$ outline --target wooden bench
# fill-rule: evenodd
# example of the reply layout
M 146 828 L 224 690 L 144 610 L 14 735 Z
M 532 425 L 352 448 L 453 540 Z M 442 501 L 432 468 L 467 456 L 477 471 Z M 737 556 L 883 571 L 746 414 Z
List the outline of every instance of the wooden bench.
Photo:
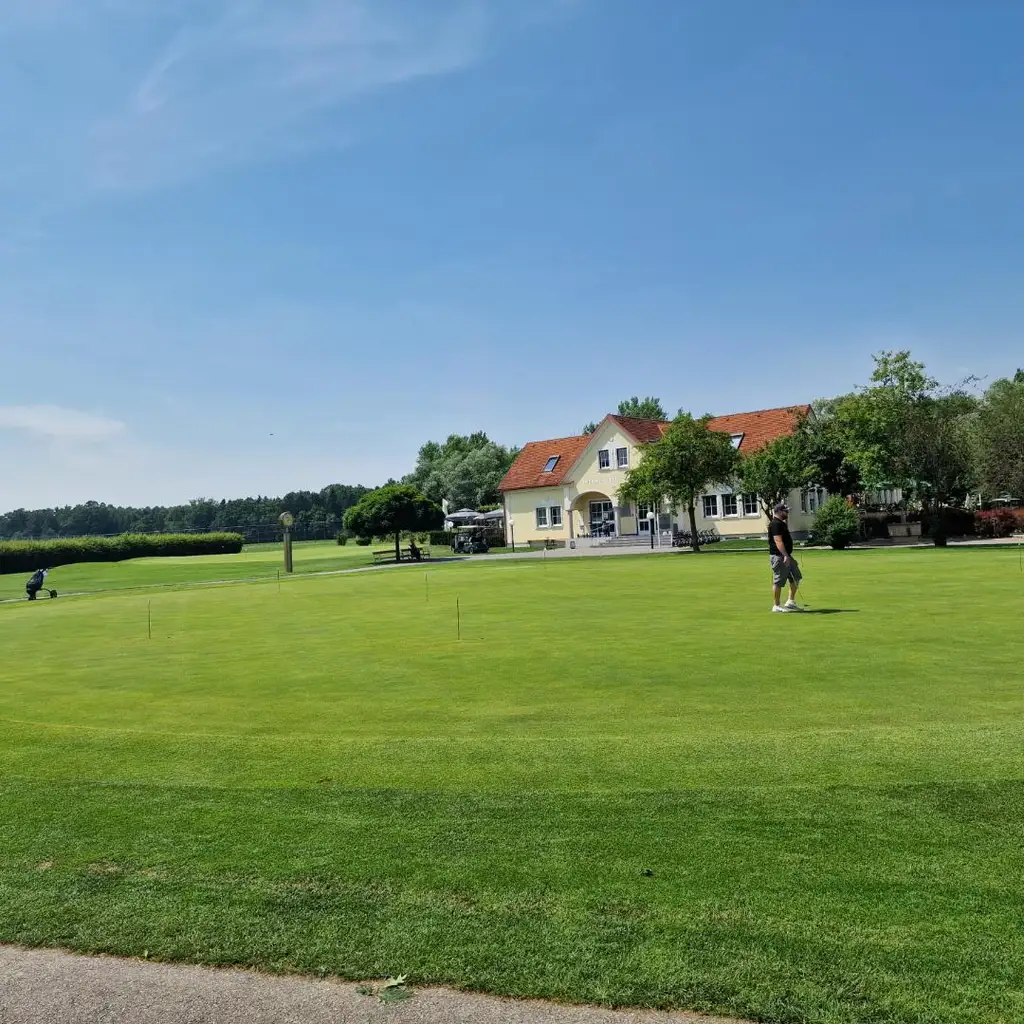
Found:
M 376 550 L 372 552 L 374 564 L 383 564 L 395 561 L 395 548 L 380 550 Z M 429 546 L 417 546 L 420 554 L 420 560 L 425 561 L 430 560 L 431 554 Z M 401 549 L 402 561 L 414 561 L 410 547 L 406 546 Z

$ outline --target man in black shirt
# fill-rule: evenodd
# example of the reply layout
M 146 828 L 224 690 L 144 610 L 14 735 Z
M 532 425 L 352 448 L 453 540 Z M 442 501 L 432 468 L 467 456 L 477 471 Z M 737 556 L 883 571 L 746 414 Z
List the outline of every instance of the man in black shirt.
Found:
M 789 509 L 785 503 L 775 505 L 773 518 L 768 529 L 768 541 L 773 579 L 773 612 L 789 612 L 801 610 L 796 601 L 797 592 L 802 576 L 798 563 L 792 558 L 793 541 L 787 524 Z M 785 604 L 781 604 L 782 589 L 787 582 L 789 586 L 789 598 Z

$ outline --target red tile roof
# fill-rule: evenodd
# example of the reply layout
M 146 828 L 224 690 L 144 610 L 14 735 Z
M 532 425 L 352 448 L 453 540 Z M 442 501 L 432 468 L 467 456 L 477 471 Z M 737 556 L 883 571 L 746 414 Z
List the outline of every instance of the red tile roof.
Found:
M 506 491 L 559 485 L 592 439 L 592 434 L 545 441 L 531 442 L 524 447 L 501 483 L 500 490 Z M 739 450 L 744 454 L 756 452 L 775 439 L 793 433 L 800 421 L 812 413 L 809 404 L 715 417 L 709 423 L 710 429 L 733 435 L 742 434 Z M 670 425 L 669 421 L 647 420 L 611 415 L 605 418 L 612 420 L 640 444 L 658 440 Z M 552 473 L 542 472 L 548 459 L 557 454 L 560 458 Z
M 523 448 L 501 483 L 499 489 L 506 491 L 559 485 L 569 470 L 592 439 L 591 435 L 585 435 L 529 443 Z M 552 472 L 544 473 L 544 467 L 552 456 L 559 456 L 558 461 Z

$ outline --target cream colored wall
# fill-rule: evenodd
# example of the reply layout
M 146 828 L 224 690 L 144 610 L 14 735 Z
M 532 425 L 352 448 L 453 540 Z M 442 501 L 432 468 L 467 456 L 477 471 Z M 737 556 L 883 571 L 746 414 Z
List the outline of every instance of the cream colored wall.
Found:
M 731 492 L 730 488 L 718 486 L 706 492 L 717 494 L 719 501 L 719 516 L 707 519 L 703 515 L 703 501 L 699 499 L 696 508 L 698 530 L 714 530 L 724 537 L 762 536 L 766 534 L 770 517 L 761 512 L 756 516 L 746 516 L 742 514 L 742 495 L 737 493 L 738 506 L 741 514 L 736 517 L 726 517 L 721 514 L 723 506 L 722 496 Z M 792 490 L 786 500 L 791 510 L 789 518 L 789 529 L 794 534 L 806 534 L 810 529 L 815 517 L 813 513 L 801 513 L 801 490 Z M 679 525 L 681 530 L 689 529 L 685 510 L 679 515 Z
M 616 448 L 626 448 L 629 454 L 629 469 L 639 461 L 639 452 L 635 445 L 613 421 L 601 424 L 579 462 L 571 469 L 565 480 L 565 484 L 574 497 L 593 492 L 604 494 L 617 504 L 616 496 L 618 489 L 625 480 L 626 469 L 618 470 L 616 460 Z M 608 449 L 610 468 L 602 471 L 599 466 L 599 454 L 600 449 Z
M 541 541 L 545 539 L 565 540 L 569 537 L 568 514 L 564 509 L 564 494 L 562 486 L 510 491 L 505 494 L 505 504 L 508 520 L 513 529 L 516 544 L 525 544 L 530 541 Z M 535 509 L 541 505 L 547 507 L 549 525 L 551 505 L 562 508 L 562 522 L 560 526 L 537 529 Z

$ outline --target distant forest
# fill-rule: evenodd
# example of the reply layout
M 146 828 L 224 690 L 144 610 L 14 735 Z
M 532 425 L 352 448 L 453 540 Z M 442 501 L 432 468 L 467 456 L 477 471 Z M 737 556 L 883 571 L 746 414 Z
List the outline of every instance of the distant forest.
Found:
M 242 533 L 250 543 L 275 540 L 279 535 L 277 519 L 285 509 L 295 515 L 293 534 L 297 539 L 322 539 L 334 536 L 341 527 L 344 512 L 370 490 L 361 486 L 332 484 L 319 491 L 293 491 L 281 497 L 254 497 L 231 500 L 196 499 L 184 505 L 140 508 L 114 506 L 92 501 L 62 508 L 35 510 L 17 510 L 0 515 L 0 540 L 35 539 L 91 535 L 113 535 L 129 532 L 204 532 L 214 530 L 232 530 Z

